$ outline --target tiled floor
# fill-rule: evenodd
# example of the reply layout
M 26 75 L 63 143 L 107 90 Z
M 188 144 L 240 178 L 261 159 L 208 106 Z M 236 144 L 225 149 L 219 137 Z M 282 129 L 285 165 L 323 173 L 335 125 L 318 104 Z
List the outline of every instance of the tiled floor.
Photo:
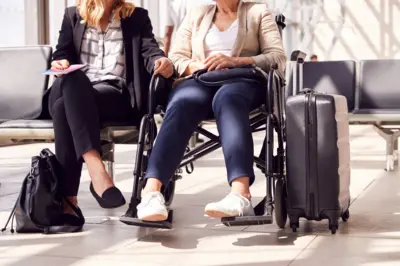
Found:
M 276 225 L 229 228 L 222 226 L 218 220 L 210 220 L 202 214 L 205 203 L 222 198 L 229 190 L 226 181 L 223 157 L 220 150 L 195 163 L 195 172 L 178 182 L 174 205 L 174 229 L 169 231 L 130 227 L 119 222 L 117 218 L 125 212 L 126 206 L 116 210 L 108 211 L 100 209 L 88 191 L 88 177 L 85 171 L 80 191 L 80 204 L 88 221 L 82 233 L 70 235 L 18 235 L 7 232 L 0 236 L 0 266 L 32 265 L 63 265 L 113 265 L 152 266 L 159 265 L 282 266 L 286 265 L 299 266 L 348 266 L 400 265 L 400 175 L 396 172 L 390 173 L 384 172 L 384 141 L 368 126 L 351 126 L 352 171 L 351 194 L 352 192 L 351 218 L 348 224 L 341 224 L 338 234 L 333 237 L 328 231 L 326 222 L 315 223 L 302 222 L 298 234 L 291 233 L 289 229 L 279 230 Z M 0 226 L 4 223 L 17 196 L 20 184 L 29 166 L 30 156 L 37 154 L 44 147 L 54 148 L 49 144 L 35 144 L 0 148 Z M 132 145 L 117 146 L 116 163 L 116 183 L 129 200 L 132 183 L 132 170 L 136 146 Z M 257 169 L 257 182 L 253 188 L 254 200 L 259 200 L 264 190 L 264 179 Z M 255 135 L 256 149 L 260 149 L 262 135 Z

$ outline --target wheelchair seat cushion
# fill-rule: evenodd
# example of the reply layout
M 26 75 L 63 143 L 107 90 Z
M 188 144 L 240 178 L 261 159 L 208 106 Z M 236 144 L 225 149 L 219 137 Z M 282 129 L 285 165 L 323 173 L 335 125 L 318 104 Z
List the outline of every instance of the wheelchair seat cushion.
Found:
M 193 79 L 202 84 L 208 86 L 217 86 L 219 87 L 227 83 L 240 82 L 238 81 L 257 82 L 263 84 L 267 84 L 267 77 L 264 72 L 257 68 L 252 65 L 247 65 L 241 67 L 233 68 L 222 70 L 216 70 L 208 72 L 207 70 L 199 70 L 193 73 Z

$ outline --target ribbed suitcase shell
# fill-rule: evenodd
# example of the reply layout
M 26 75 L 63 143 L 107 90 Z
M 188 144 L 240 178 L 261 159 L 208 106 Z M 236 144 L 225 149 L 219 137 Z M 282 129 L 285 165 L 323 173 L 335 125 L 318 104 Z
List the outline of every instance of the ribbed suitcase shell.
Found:
M 286 105 L 287 161 L 286 169 L 287 173 L 288 212 L 291 222 L 297 223 L 299 218 L 303 217 L 309 220 L 317 220 L 328 219 L 336 224 L 340 216 L 349 208 L 350 198 L 349 186 L 350 182 L 350 153 L 347 99 L 343 96 L 322 94 L 310 92 L 288 98 Z

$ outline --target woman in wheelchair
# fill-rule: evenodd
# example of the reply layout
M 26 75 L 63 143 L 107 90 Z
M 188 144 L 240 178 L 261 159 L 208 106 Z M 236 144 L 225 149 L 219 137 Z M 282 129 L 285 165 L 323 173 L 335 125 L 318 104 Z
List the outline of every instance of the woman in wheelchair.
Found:
M 76 207 L 83 160 L 87 165 L 91 180 L 90 191 L 102 208 L 116 208 L 126 203 L 121 191 L 115 187 L 111 178 L 105 169 L 101 156 L 101 147 L 100 134 L 101 124 L 105 122 L 134 122 L 135 118 L 145 111 L 139 108 L 140 99 L 133 96 L 147 92 L 150 79 L 153 73 L 169 77 L 173 74 L 173 65 L 159 48 L 152 32 L 152 26 L 147 11 L 137 8 L 123 0 L 81 0 L 77 7 L 71 7 L 66 10 L 63 21 L 58 42 L 51 65 L 53 70 L 64 70 L 75 64 L 87 64 L 84 69 L 57 77 L 50 90 L 49 101 L 49 111 L 54 122 L 56 155 L 61 165 L 62 174 L 60 186 L 63 194 Z M 65 214 L 73 218 L 73 210 L 66 201 L 65 206 Z
M 210 71 L 237 67 L 253 64 L 268 72 L 272 65 L 278 65 L 280 71 L 284 70 L 286 58 L 281 37 L 273 16 L 266 5 L 247 0 L 215 0 L 216 4 L 193 9 L 184 20 L 177 34 L 178 39 L 170 57 L 180 78 L 175 83 L 176 87 L 172 90 L 161 129 L 149 160 L 145 178 L 146 182 L 141 201 L 137 208 L 138 218 L 145 221 L 161 221 L 167 219 L 168 213 L 163 196 L 160 192 L 163 185 L 168 185 L 184 154 L 187 143 L 196 127 L 201 121 L 214 116 L 216 120 L 225 159 L 228 181 L 232 191 L 221 201 L 208 204 L 205 208 L 205 213 L 209 216 L 218 218 L 240 216 L 255 216 L 251 201 L 250 187 L 255 179 L 253 167 L 253 142 L 248 113 L 264 104 L 266 99 L 266 87 L 256 82 L 246 81 L 228 83 L 218 88 L 205 86 L 192 79 L 192 75 L 196 70 L 206 69 Z

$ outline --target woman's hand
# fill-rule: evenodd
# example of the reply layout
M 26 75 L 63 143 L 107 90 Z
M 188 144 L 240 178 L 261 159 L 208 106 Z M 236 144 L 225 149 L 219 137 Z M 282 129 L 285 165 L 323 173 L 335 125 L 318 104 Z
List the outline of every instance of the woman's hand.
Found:
M 209 56 L 204 62 L 205 68 L 209 71 L 217 70 L 221 69 L 232 68 L 239 66 L 238 58 L 235 58 L 227 56 L 223 54 L 217 54 L 215 55 Z
M 250 57 L 230 57 L 223 54 L 217 54 L 209 57 L 204 61 L 205 67 L 209 71 L 238 67 L 245 65 L 248 65 L 255 64 L 255 62 L 254 58 Z
M 70 65 L 69 61 L 64 59 L 65 60 L 56 60 L 51 62 L 51 68 L 52 70 L 56 70 L 60 71 L 63 70 L 68 69 Z
M 174 71 L 174 68 L 171 62 L 168 58 L 164 57 L 161 58 L 155 61 L 154 71 L 154 75 L 160 74 L 161 75 L 165 78 L 169 78 L 173 75 Z

